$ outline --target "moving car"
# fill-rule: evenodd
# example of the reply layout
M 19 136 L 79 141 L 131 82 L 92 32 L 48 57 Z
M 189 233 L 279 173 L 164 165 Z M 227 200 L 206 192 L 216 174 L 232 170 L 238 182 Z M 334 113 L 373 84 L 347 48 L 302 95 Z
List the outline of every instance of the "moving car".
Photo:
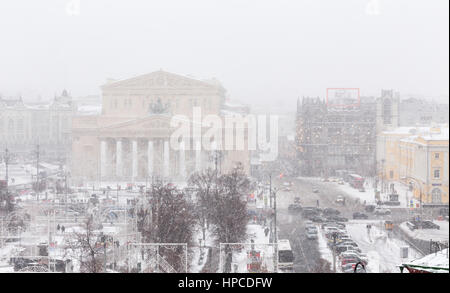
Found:
M 315 207 L 304 207 L 302 210 L 302 216 L 308 218 L 314 216 L 316 216 L 320 214 L 320 211 Z
M 316 239 L 317 239 L 318 235 L 318 232 L 316 227 L 309 227 L 311 228 L 306 228 L 306 235 L 307 239 L 311 240 Z
M 340 185 L 344 185 L 344 181 L 343 180 L 339 180 L 338 183 Z
M 317 223 L 321 223 L 325 221 L 326 220 L 322 217 L 318 215 L 314 215 L 308 218 L 313 222 Z
M 374 205 L 366 205 L 365 207 L 365 211 L 368 212 L 373 212 L 375 210 L 376 206 Z
M 368 216 L 365 214 L 360 212 L 356 212 L 352 214 L 354 220 L 355 219 L 368 219 Z
M 313 193 L 318 193 L 319 191 L 317 187 L 314 187 L 313 189 Z
M 292 213 L 298 213 L 302 211 L 302 208 L 300 204 L 296 203 L 292 204 L 291 203 L 288 207 L 288 211 Z
M 340 196 L 337 196 L 336 201 L 336 203 L 342 204 L 345 203 L 345 199 L 342 195 L 338 195 Z
M 332 220 L 330 221 L 341 222 L 348 222 L 348 219 L 347 218 L 335 215 L 327 217 L 328 222 L 329 221 Z
M 340 211 L 336 209 L 330 208 L 325 208 L 323 211 L 323 215 L 327 216 L 330 215 L 339 215 L 340 213 Z
M 374 214 L 377 215 L 389 215 L 391 214 L 391 210 L 389 209 L 384 208 L 380 207 L 376 207 L 374 211 Z

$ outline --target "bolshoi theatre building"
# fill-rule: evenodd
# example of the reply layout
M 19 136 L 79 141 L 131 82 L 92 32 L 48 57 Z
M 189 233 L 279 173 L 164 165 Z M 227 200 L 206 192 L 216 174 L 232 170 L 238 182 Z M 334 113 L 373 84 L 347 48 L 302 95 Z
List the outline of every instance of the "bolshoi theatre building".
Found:
M 249 172 L 250 157 L 248 150 L 215 150 L 199 147 L 198 142 L 191 138 L 180 147 L 175 149 L 171 146 L 170 137 L 178 127 L 170 122 L 175 115 L 185 117 L 193 126 L 194 109 L 200 109 L 202 117 L 214 114 L 222 119 L 230 111 L 226 110 L 225 90 L 217 80 L 206 81 L 199 80 L 159 70 L 155 72 L 119 81 L 111 80 L 101 87 L 102 93 L 102 110 L 100 114 L 91 116 L 74 116 L 72 124 L 72 150 L 70 168 L 72 180 L 77 184 L 88 182 L 142 182 L 156 178 L 168 181 L 184 181 L 193 171 L 200 171 L 206 168 L 217 168 L 222 172 L 226 172 L 238 164 L 242 165 L 245 171 Z M 201 123 L 202 134 L 207 127 Z M 247 133 L 245 134 L 245 145 L 247 142 Z M 197 143 L 197 147 L 192 147 Z

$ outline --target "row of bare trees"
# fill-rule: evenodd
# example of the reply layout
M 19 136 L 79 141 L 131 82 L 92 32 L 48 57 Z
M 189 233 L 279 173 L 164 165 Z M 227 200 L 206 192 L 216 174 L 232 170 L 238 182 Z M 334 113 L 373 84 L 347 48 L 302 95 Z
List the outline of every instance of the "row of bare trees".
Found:
M 179 189 L 172 185 L 159 183 L 152 185 L 151 190 L 147 191 L 145 199 L 137 203 L 133 212 L 136 216 L 137 228 L 142 237 L 142 242 L 149 243 L 186 243 L 191 246 L 194 233 L 199 224 L 202 228 L 209 227 L 216 243 L 232 243 L 244 241 L 246 236 L 247 215 L 246 198 L 251 186 L 250 181 L 240 165 L 227 174 L 219 174 L 216 170 L 210 169 L 192 174 L 187 182 L 194 193 L 194 198 L 190 197 L 184 190 Z M 72 257 L 78 261 L 81 272 L 97 273 L 104 271 L 104 250 L 98 246 L 98 236 L 94 231 L 94 224 L 91 217 L 85 222 L 82 233 L 75 233 L 68 244 L 68 251 L 72 252 Z M 183 271 L 184 251 L 183 245 L 176 248 L 160 246 L 159 254 L 178 271 Z M 230 249 L 226 247 L 226 252 L 231 255 Z M 231 258 L 228 264 L 231 268 Z
M 216 170 L 208 169 L 203 172 L 193 174 L 189 180 L 189 185 L 195 188 L 197 200 L 196 203 L 198 219 L 201 221 L 203 230 L 203 238 L 205 238 L 205 229 L 212 224 L 212 233 L 216 243 L 234 243 L 243 242 L 246 237 L 246 228 L 248 219 L 246 198 L 251 188 L 251 182 L 240 165 L 229 173 L 225 174 L 218 174 Z M 226 258 L 225 271 L 231 271 L 232 254 L 230 246 L 226 245 L 225 250 Z

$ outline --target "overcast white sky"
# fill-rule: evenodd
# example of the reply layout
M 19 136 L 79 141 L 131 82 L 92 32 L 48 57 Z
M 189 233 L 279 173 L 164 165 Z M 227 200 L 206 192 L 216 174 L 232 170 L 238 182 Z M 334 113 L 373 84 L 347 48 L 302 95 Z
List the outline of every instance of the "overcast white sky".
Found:
M 74 96 L 100 94 L 100 87 L 107 78 L 125 78 L 154 71 L 160 69 L 201 78 L 217 77 L 227 89 L 231 98 L 250 104 L 281 105 L 288 107 L 294 105 L 297 97 L 305 95 L 324 96 L 328 87 L 359 87 L 363 95 L 377 95 L 381 88 L 393 88 L 404 94 L 413 94 L 437 97 L 449 94 L 449 0 L 221 0 L 166 0 L 162 1 L 134 0 L 80 0 L 79 14 L 67 13 L 67 4 L 78 0 L 6 0 L 0 2 L 0 93 L 4 95 L 22 94 L 27 99 L 40 95 L 45 99 L 66 87 Z

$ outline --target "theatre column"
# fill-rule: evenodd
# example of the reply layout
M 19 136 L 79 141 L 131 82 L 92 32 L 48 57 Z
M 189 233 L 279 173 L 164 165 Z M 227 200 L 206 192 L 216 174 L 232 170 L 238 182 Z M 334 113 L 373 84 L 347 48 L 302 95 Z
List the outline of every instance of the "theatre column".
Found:
M 120 138 L 116 140 L 116 174 L 117 178 L 121 178 L 123 175 L 122 155 L 122 139 Z
M 201 143 L 198 139 L 198 141 L 194 141 L 195 145 L 195 167 L 196 171 L 200 171 L 202 170 L 202 166 L 201 149 Z
M 185 159 L 185 143 L 183 140 L 180 144 L 179 153 L 179 173 L 181 178 L 184 179 L 186 176 Z
M 106 177 L 107 167 L 107 161 L 106 163 L 107 157 L 107 143 L 105 139 L 102 139 L 100 143 L 100 178 L 104 178 Z
M 137 141 L 138 140 L 134 139 L 132 141 L 132 181 L 135 181 L 136 177 L 137 179 L 138 171 L 138 155 L 137 150 L 138 152 L 138 146 Z
M 153 171 L 153 156 L 154 154 L 153 141 L 149 140 L 148 143 L 147 153 L 148 167 L 148 176 L 151 177 L 152 177 L 154 172 Z
M 163 159 L 163 175 L 166 179 L 167 178 L 170 176 L 170 156 L 169 141 L 165 140 L 164 142 Z

